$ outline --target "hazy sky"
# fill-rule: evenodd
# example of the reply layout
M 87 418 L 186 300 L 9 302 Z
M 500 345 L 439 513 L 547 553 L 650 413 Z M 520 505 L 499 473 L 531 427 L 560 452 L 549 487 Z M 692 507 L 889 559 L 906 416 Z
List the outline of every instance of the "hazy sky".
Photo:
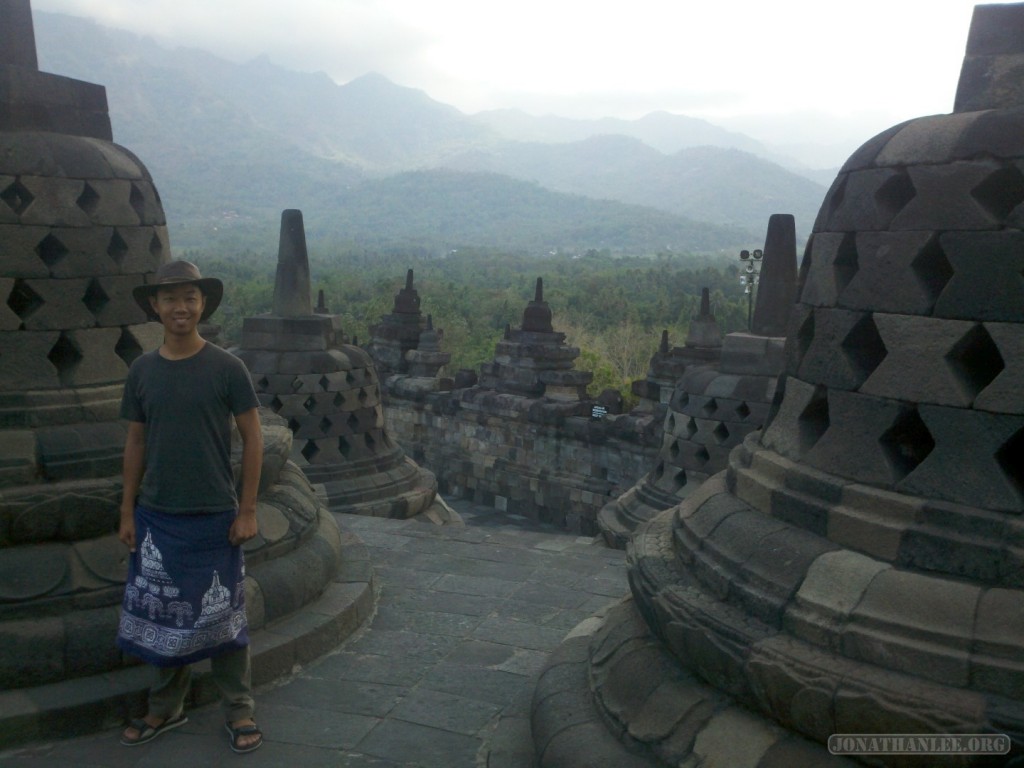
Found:
M 637 117 L 656 109 L 702 117 L 768 141 L 809 140 L 825 143 L 865 139 L 892 124 L 912 117 L 951 111 L 974 2 L 970 0 L 646 0 L 521 0 L 501 3 L 493 0 L 64 0 L 33 0 L 33 9 L 73 14 L 154 37 L 162 44 L 200 47 L 237 62 L 266 53 L 275 64 L 303 71 L 323 71 L 341 84 L 372 70 L 468 113 L 503 107 L 575 117 Z

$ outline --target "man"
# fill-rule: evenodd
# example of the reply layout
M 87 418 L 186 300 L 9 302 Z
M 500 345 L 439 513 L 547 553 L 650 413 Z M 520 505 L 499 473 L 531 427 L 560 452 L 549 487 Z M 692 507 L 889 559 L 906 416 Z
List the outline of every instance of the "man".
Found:
M 248 640 L 244 601 L 244 561 L 240 545 L 257 535 L 256 504 L 263 448 L 255 394 L 248 371 L 239 359 L 201 338 L 197 325 L 215 312 L 224 292 L 220 280 L 202 277 L 196 265 L 178 260 L 160 266 L 153 282 L 137 287 L 132 294 L 148 316 L 164 325 L 164 341 L 158 349 L 139 356 L 129 369 L 120 414 L 128 421 L 119 535 L 131 553 L 117 646 L 157 667 L 159 677 L 149 694 L 147 715 L 132 721 L 121 736 L 122 745 L 140 745 L 188 721 L 182 710 L 193 662 L 210 657 L 214 682 L 218 687 L 233 751 L 249 752 L 262 745 L 262 733 L 253 721 Z M 233 417 L 243 444 L 240 492 L 236 494 L 230 459 L 231 421 Z

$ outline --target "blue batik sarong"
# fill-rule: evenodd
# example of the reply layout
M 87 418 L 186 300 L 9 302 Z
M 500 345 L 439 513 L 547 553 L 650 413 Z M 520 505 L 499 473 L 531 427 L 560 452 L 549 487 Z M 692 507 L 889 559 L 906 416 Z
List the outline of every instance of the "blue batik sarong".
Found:
M 247 645 L 248 638 L 244 599 L 244 559 L 241 547 L 231 545 L 228 536 L 237 511 L 194 514 L 170 514 L 135 506 L 136 552 L 131 555 L 117 640 L 118 648 L 156 666 L 167 667 L 184 665 Z

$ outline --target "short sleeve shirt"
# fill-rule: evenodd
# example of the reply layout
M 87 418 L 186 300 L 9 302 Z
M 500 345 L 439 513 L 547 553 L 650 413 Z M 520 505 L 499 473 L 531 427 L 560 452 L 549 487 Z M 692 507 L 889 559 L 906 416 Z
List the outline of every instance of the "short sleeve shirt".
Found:
M 198 353 L 182 360 L 169 360 L 152 351 L 139 356 L 131 365 L 125 385 L 121 408 L 121 418 L 145 424 L 145 468 L 137 502 L 149 508 L 170 513 L 196 513 L 227 510 L 238 506 L 231 464 L 231 419 L 259 405 L 248 371 L 240 359 L 208 342 Z

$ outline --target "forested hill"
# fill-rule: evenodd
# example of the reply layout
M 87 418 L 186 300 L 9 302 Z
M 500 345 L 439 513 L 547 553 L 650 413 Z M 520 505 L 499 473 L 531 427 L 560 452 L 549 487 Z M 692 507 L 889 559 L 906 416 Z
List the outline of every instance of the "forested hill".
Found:
M 212 239 L 271 233 L 263 243 L 273 249 L 280 210 L 300 207 L 311 226 L 311 247 L 320 236 L 357 244 L 417 243 L 438 250 L 469 246 L 497 246 L 526 251 L 609 249 L 648 254 L 663 249 L 706 252 L 759 246 L 770 212 L 793 212 L 801 235 L 808 231 L 826 189 L 747 151 L 718 147 L 665 153 L 636 138 L 588 139 L 558 144 L 512 141 L 482 119 L 475 119 L 424 94 L 371 74 L 339 87 L 325 75 L 287 71 L 264 58 L 237 65 L 198 49 L 165 49 L 153 41 L 70 16 L 34 12 L 40 69 L 106 85 L 115 140 L 135 152 L 150 169 L 162 195 L 174 249 L 207 246 Z M 674 116 L 659 118 L 659 141 L 670 141 Z M 680 117 L 676 136 L 716 134 L 712 125 L 695 134 Z

